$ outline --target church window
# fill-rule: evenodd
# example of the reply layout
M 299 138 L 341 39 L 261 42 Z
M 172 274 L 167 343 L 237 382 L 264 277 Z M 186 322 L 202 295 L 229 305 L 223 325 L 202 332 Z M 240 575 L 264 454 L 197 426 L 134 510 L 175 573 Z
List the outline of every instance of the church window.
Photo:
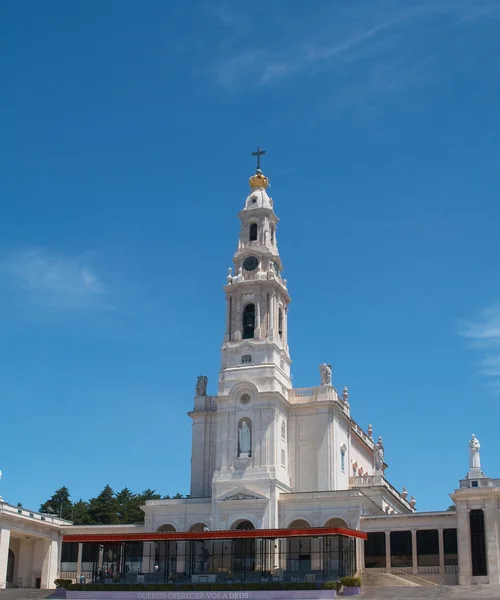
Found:
M 274 244 L 275 229 L 273 224 L 272 226 L 271 224 L 270 230 L 271 244 Z
M 243 312 L 243 339 L 250 339 L 254 338 L 255 320 L 255 304 L 248 304 L 245 308 Z
M 286 466 L 286 454 L 284 449 L 282 449 L 281 452 L 281 464 L 282 466 Z
M 282 420 L 281 429 L 281 436 L 282 440 L 286 441 L 286 424 L 285 420 Z
M 240 398 L 240 402 L 243 404 L 248 404 L 250 401 L 250 395 L 247 393 L 243 393 Z
M 283 312 L 281 307 L 279 308 L 278 317 L 278 333 L 280 338 L 284 337 L 283 336 Z
M 252 223 L 251 225 L 250 223 L 249 234 L 249 241 L 256 241 L 257 239 L 258 230 L 257 229 L 257 223 Z
M 344 473 L 345 471 L 345 451 L 343 450 L 341 450 L 341 469 Z
M 248 354 L 243 354 L 241 358 L 241 363 L 252 363 L 252 355 Z

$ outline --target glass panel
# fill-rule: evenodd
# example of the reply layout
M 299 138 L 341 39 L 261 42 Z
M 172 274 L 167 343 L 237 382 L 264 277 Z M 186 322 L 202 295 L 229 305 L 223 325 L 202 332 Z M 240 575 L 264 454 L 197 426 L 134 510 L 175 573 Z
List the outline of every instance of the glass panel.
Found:
M 365 565 L 366 568 L 386 568 L 386 537 L 384 532 L 376 532 L 374 533 L 368 533 L 368 538 L 364 543 Z
M 438 530 L 417 530 L 417 566 L 439 566 L 439 551 Z
M 486 555 L 486 545 L 484 521 L 484 513 L 482 509 L 480 510 L 471 510 L 469 514 L 470 523 L 471 541 L 472 575 L 475 576 L 487 576 Z
M 406 531 L 394 532 L 394 531 L 390 533 L 391 563 L 391 567 L 412 567 L 412 546 L 411 531 Z
M 457 529 L 444 529 L 443 533 L 444 545 L 444 562 L 445 566 L 454 566 L 458 565 L 458 552 L 457 533 Z

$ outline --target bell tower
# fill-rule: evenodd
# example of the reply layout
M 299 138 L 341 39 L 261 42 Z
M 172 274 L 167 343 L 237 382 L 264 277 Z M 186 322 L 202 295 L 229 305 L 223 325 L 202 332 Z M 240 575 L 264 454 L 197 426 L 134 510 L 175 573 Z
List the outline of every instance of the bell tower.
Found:
M 268 179 L 260 169 L 260 159 L 264 151 L 259 149 L 254 154 L 257 158 L 257 170 L 249 179 L 250 191 L 238 216 L 241 224 L 237 248 L 233 256 L 234 270 L 230 268 L 224 288 L 226 300 L 226 325 L 221 351 L 221 364 L 216 401 L 216 426 L 214 464 L 212 480 L 212 525 L 218 528 L 229 528 L 244 512 L 256 527 L 278 527 L 278 500 L 280 493 L 289 492 L 287 425 L 289 411 L 288 394 L 291 387 L 287 321 L 290 299 L 285 281 L 282 276 L 283 267 L 278 250 L 276 229 L 278 221 L 271 198 L 267 195 Z
M 222 365 L 219 383 L 219 393 L 226 394 L 236 379 L 240 379 L 244 373 L 249 378 L 273 378 L 285 389 L 291 388 L 287 322 L 290 299 L 285 281 L 282 277 L 283 267 L 277 245 L 277 227 L 278 219 L 274 211 L 273 200 L 267 195 L 268 179 L 260 169 L 260 157 L 266 152 L 259 148 L 253 155 L 258 157 L 256 173 L 249 179 L 250 191 L 243 208 L 238 215 L 241 225 L 237 249 L 233 257 L 234 269 L 230 268 L 225 287 L 226 303 L 226 328 L 222 349 Z

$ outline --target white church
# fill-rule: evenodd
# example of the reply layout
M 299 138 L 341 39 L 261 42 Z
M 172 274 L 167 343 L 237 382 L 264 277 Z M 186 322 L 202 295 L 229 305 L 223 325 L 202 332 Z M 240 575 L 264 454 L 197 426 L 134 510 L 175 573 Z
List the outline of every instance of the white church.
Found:
M 473 435 L 469 443 L 470 462 L 467 474 L 451 496 L 457 511 L 417 513 L 415 498 L 394 488 L 386 478 L 383 439 L 374 439 L 370 425 L 365 432 L 351 416 L 347 387 L 340 394 L 333 385 L 331 365 L 320 365 L 317 385 L 297 389 L 292 386 L 288 340 L 288 308 L 290 300 L 277 243 L 277 222 L 273 201 L 267 193 L 268 179 L 260 170 L 260 157 L 264 152 L 257 149 L 257 172 L 249 179 L 250 191 L 238 216 L 241 224 L 236 252 L 224 286 L 226 310 L 217 395 L 207 396 L 207 376 L 198 377 L 192 412 L 192 452 L 190 497 L 146 502 L 144 524 L 112 526 L 81 526 L 0 503 L 0 586 L 51 587 L 56 577 L 105 583 L 169 583 L 288 581 L 318 582 L 358 573 L 384 573 L 421 575 L 463 585 L 500 583 L 500 479 L 490 479 L 481 472 L 478 439 Z

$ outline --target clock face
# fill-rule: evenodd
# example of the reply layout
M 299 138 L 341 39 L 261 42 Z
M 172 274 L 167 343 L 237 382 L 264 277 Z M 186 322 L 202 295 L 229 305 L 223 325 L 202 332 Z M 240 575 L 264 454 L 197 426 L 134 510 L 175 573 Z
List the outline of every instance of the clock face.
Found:
M 254 256 L 248 256 L 243 262 L 243 268 L 247 271 L 252 271 L 256 269 L 259 263 L 258 259 Z

